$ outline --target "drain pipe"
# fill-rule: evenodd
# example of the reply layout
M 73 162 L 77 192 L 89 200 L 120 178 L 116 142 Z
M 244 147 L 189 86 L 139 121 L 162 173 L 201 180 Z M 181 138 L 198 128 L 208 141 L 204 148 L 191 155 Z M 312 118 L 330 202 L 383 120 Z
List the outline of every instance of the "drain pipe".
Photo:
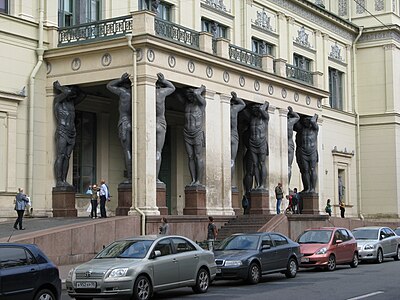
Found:
M 42 65 L 43 61 L 44 48 L 43 47 L 43 36 L 44 32 L 43 28 L 44 14 L 44 0 L 39 0 L 39 12 L 38 35 L 38 47 L 36 50 L 37 62 L 29 77 L 29 101 L 28 136 L 28 186 L 27 191 L 31 196 L 31 198 L 35 200 L 33 188 L 33 163 L 34 159 L 33 155 L 34 151 L 34 122 L 35 90 L 35 79 L 39 70 Z
M 360 118 L 358 108 L 358 90 L 356 82 L 357 76 L 356 52 L 356 44 L 362 34 L 364 27 L 359 27 L 359 32 L 356 38 L 353 43 L 352 50 L 353 60 L 352 58 L 353 66 L 353 73 L 354 95 L 353 93 L 354 101 L 354 110 L 356 117 L 356 155 L 357 175 L 358 173 L 357 180 L 357 184 L 358 202 L 357 200 L 358 208 L 358 215 L 361 220 L 365 219 L 362 213 L 361 180 L 361 163 L 360 152 L 361 154 L 360 147 Z
M 128 44 L 128 47 L 132 50 L 133 54 L 133 75 L 132 90 L 133 88 L 132 97 L 132 139 L 133 147 L 132 164 L 133 162 L 132 171 L 132 190 L 133 204 L 134 208 L 141 216 L 141 234 L 144 235 L 146 234 L 146 225 L 145 227 L 146 216 L 142 210 L 140 210 L 137 204 L 137 200 L 138 196 L 137 191 L 137 130 L 137 70 L 137 54 L 136 49 L 132 46 L 132 42 L 133 34 L 127 34 L 126 36 Z

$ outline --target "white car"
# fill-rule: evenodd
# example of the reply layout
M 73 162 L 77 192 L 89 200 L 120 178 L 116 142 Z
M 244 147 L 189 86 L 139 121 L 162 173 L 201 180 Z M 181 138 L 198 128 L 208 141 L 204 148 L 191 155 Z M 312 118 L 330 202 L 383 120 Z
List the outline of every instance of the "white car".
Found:
M 203 293 L 207 292 L 209 285 L 216 275 L 216 266 L 213 253 L 202 248 L 188 238 L 180 236 L 141 236 L 120 240 L 112 243 L 96 255 L 92 260 L 73 269 L 69 272 L 66 282 L 66 288 L 69 295 L 77 300 L 82 299 L 126 297 L 134 299 L 146 300 L 152 297 L 153 292 L 182 287 L 191 287 L 195 293 Z
M 400 237 L 391 229 L 387 227 L 382 227 L 373 226 L 369 227 L 364 227 L 353 229 L 352 232 L 357 241 L 359 257 L 360 260 L 371 260 L 381 264 L 384 258 L 394 258 L 394 260 L 400 260 Z

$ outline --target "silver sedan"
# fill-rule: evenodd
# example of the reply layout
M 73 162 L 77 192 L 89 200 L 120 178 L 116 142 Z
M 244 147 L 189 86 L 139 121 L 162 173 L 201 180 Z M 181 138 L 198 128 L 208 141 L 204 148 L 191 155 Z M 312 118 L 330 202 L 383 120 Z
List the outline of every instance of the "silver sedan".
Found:
M 78 300 L 85 299 L 115 297 L 129 297 L 143 300 L 150 299 L 154 292 L 181 287 L 190 286 L 197 293 L 206 293 L 210 284 L 216 275 L 216 267 L 213 253 L 202 249 L 195 243 L 186 237 L 178 236 L 142 236 L 116 241 L 105 248 L 90 261 L 70 270 L 66 282 L 66 287 L 68 294 Z
M 394 260 L 400 260 L 400 237 L 391 229 L 387 227 L 380 227 L 373 226 L 369 227 L 363 227 L 354 229 L 352 232 L 357 241 L 359 257 L 360 260 L 372 260 L 378 263 L 382 262 L 384 258 L 394 258 Z

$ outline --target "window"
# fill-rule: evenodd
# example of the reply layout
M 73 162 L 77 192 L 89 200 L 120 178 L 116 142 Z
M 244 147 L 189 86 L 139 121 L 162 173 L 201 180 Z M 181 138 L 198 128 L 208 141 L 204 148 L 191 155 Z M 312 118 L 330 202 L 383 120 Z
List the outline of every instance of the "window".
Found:
M 329 101 L 331 108 L 337 109 L 339 110 L 343 110 L 343 73 L 333 68 L 329 68 L 329 90 L 330 92 Z
M 59 27 L 67 27 L 75 25 L 97 21 L 100 19 L 101 9 L 101 0 L 59 0 L 59 10 L 58 17 Z
M 270 236 L 268 235 L 264 236 L 263 235 L 262 242 L 262 246 L 266 246 L 268 245 L 272 247 L 273 247 L 273 244 Z
M 161 256 L 169 255 L 172 254 L 172 250 L 170 240 L 168 239 L 164 239 L 157 244 L 154 249 L 155 251 L 157 250 L 161 252 Z
M 252 51 L 262 55 L 266 54 L 274 56 L 273 55 L 274 46 L 272 44 L 268 43 L 265 41 L 254 38 L 252 38 Z
M 172 19 L 171 17 L 172 5 L 161 1 L 158 3 L 157 12 L 157 17 L 164 20 L 169 21 L 173 20 Z M 152 10 L 152 5 L 157 1 L 153 0 L 139 0 L 139 6 L 140 10 Z
M 0 13 L 8 13 L 8 0 L 0 0 Z
M 76 127 L 76 141 L 73 154 L 73 185 L 76 189 L 76 193 L 85 193 L 89 185 L 96 183 L 96 162 L 97 154 L 96 150 L 97 138 L 97 131 L 96 127 L 97 121 L 96 114 L 88 112 L 76 111 L 75 123 Z
M 27 265 L 32 263 L 34 261 L 33 257 L 29 254 L 30 255 L 29 259 L 28 259 L 26 251 L 22 248 L 16 247 L 2 247 L 0 253 L 0 269 L 5 268 L 10 268 Z
M 294 61 L 294 65 L 299 68 L 303 70 L 310 71 L 311 69 L 311 60 L 303 56 L 296 54 L 295 53 L 293 57 Z
M 213 21 L 205 19 L 202 19 L 202 31 L 208 32 L 212 34 L 214 38 L 218 38 L 222 37 L 223 38 L 227 38 L 227 27 L 218 23 L 218 22 Z
M 276 246 L 280 246 L 288 244 L 288 243 L 287 239 L 280 235 L 276 234 L 271 234 L 271 237 L 274 242 Z
M 177 253 L 180 253 L 190 251 L 195 251 L 196 249 L 196 248 L 185 240 L 180 238 L 173 238 L 172 240 L 172 244 L 173 243 Z

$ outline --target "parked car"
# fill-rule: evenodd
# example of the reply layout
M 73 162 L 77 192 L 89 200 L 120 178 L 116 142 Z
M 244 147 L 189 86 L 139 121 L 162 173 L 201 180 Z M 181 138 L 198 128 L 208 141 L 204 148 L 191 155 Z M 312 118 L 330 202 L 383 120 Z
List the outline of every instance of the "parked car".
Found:
M 316 267 L 321 267 L 331 271 L 335 270 L 337 264 L 349 264 L 353 268 L 357 267 L 359 262 L 358 257 L 357 243 L 351 232 L 348 229 L 335 227 L 323 227 L 321 228 L 315 228 L 306 230 L 298 237 L 297 241 L 300 245 L 300 252 L 304 255 L 301 259 L 300 266 L 305 268 Z
M 219 246 L 214 250 L 215 260 L 217 267 L 217 274 L 216 279 L 242 279 L 251 284 L 257 284 L 260 280 L 262 275 L 270 273 L 281 272 L 285 274 L 287 278 L 294 278 L 297 273 L 300 256 L 299 244 L 293 241 L 289 238 L 279 233 L 271 232 L 247 233 L 235 234 L 223 240 Z
M 14 299 L 19 300 L 23 299 L 44 300 L 57 300 L 61 298 L 61 282 L 58 269 L 36 245 L 32 244 L 0 243 L 0 299 L 5 299 L 10 300 Z
M 397 235 L 400 236 L 400 227 L 398 227 L 394 230 Z
M 67 277 L 66 286 L 68 294 L 78 300 L 85 299 L 115 297 L 129 297 L 142 300 L 151 299 L 153 292 L 181 287 L 190 286 L 197 293 L 205 293 L 216 274 L 216 267 L 213 252 L 203 249 L 188 238 L 181 236 L 140 236 L 116 241 L 107 246 L 88 262 L 78 266 L 70 271 Z
M 382 262 L 384 258 L 392 257 L 396 260 L 400 260 L 400 237 L 391 229 L 387 227 L 382 227 L 373 226 L 369 227 L 363 227 L 352 230 L 352 232 L 357 241 L 358 246 L 359 260 L 372 260 L 378 263 Z

